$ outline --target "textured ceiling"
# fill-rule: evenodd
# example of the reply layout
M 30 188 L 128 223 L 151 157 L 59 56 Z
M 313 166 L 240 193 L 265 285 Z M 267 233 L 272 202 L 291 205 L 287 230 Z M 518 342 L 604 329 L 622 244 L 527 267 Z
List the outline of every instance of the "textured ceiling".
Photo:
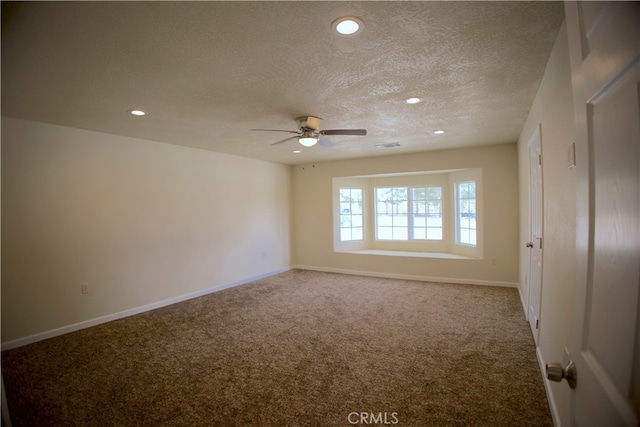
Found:
M 2 4 L 2 115 L 170 143 L 289 164 L 393 154 L 516 141 L 527 115 L 563 16 L 563 4 L 558 2 L 35 2 Z M 335 147 L 302 147 L 294 140 L 273 147 L 269 144 L 289 136 L 284 133 L 252 132 L 250 128 L 296 129 L 295 117 L 309 114 L 323 118 L 321 129 L 367 128 L 368 136 L 332 136 Z M 348 14 L 364 20 L 364 30 L 353 37 L 339 37 L 331 32 L 332 21 Z M 149 112 L 145 117 L 133 117 L 126 111 L 137 107 Z M 425 102 L 407 106 L 402 99 L 419 95 Z M 401 146 L 382 150 L 375 145 L 398 142 Z M 447 131 L 443 136 L 432 135 L 437 128 Z M 300 155 L 291 151 L 301 147 Z

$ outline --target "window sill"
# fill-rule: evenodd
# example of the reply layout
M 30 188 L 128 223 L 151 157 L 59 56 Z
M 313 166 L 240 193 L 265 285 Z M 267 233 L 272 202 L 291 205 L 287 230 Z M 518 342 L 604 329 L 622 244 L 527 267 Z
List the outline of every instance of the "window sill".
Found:
M 479 258 L 477 258 L 459 255 L 450 253 L 428 252 L 400 251 L 367 249 L 366 249 L 361 250 L 335 250 L 336 253 L 362 254 L 367 255 L 397 256 L 404 257 L 430 258 L 445 259 L 455 259 L 474 260 Z

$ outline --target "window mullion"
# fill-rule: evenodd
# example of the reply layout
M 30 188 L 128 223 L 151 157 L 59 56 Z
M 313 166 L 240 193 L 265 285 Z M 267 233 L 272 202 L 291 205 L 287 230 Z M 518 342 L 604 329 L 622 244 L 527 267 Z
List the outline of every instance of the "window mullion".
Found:
M 408 227 L 408 240 L 414 240 L 413 225 L 414 224 L 413 217 L 413 187 L 407 187 L 407 201 L 408 207 L 407 205 Z

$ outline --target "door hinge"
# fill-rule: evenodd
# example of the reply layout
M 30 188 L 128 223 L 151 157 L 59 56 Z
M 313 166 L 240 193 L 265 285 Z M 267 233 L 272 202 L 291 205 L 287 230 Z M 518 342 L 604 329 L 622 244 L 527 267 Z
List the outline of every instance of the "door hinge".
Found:
M 539 327 L 539 319 L 536 319 L 536 326 L 535 326 L 537 330 Z
M 542 159 L 541 154 L 538 154 L 538 163 L 540 167 L 542 164 Z

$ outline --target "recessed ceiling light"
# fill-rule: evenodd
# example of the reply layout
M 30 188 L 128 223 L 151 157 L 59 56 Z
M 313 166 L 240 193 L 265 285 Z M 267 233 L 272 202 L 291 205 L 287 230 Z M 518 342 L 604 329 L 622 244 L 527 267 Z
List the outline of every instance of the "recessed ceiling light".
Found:
M 127 111 L 129 112 L 129 113 L 136 116 L 143 116 L 147 113 L 145 111 L 137 109 L 132 109 Z
M 443 130 L 437 130 L 433 132 L 436 135 L 441 135 L 445 133 L 445 131 Z
M 352 36 L 357 34 L 361 32 L 364 26 L 363 21 L 356 17 L 343 17 L 335 20 L 332 24 L 332 29 L 341 35 L 348 36 Z
M 417 97 L 415 97 L 405 98 L 404 102 L 408 104 L 416 104 L 421 102 L 422 100 L 421 98 Z

